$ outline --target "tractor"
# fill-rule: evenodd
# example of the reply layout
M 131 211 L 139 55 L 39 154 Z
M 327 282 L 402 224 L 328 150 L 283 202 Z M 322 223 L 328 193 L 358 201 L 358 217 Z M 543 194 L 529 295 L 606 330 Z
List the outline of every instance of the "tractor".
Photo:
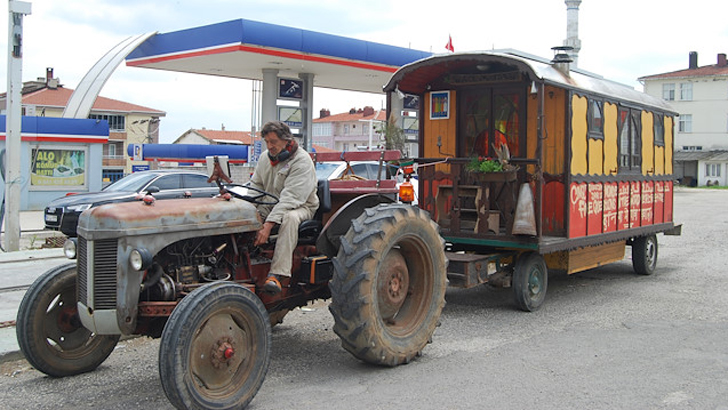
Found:
M 277 296 L 262 291 L 275 245 L 253 246 L 255 234 L 262 227 L 254 205 L 278 201 L 272 194 L 230 182 L 216 161 L 214 175 L 222 193 L 216 197 L 158 200 L 148 194 L 138 201 L 104 205 L 84 211 L 78 223 L 78 237 L 68 240 L 63 250 L 74 262 L 49 270 L 31 285 L 19 307 L 16 331 L 21 351 L 35 368 L 51 377 L 64 377 L 94 370 L 110 355 L 122 335 L 138 335 L 160 338 L 159 373 L 162 387 L 170 402 L 178 409 L 229 409 L 245 407 L 254 397 L 264 381 L 271 357 L 271 329 L 291 310 L 318 299 L 331 299 L 329 309 L 335 320 L 334 329 L 344 348 L 361 361 L 391 367 L 414 360 L 431 340 L 445 303 L 447 261 L 439 229 L 426 210 L 398 201 L 398 189 L 393 179 L 320 181 L 317 192 L 321 204 L 313 219 L 301 224 L 291 277 Z M 398 151 L 336 153 L 334 160 L 379 160 L 380 165 L 399 157 Z

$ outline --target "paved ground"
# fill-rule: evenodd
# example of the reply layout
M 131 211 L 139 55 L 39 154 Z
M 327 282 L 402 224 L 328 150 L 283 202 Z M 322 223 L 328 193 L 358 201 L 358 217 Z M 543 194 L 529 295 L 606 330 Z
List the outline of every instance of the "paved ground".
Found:
M 728 410 L 728 286 L 725 267 L 728 262 L 728 244 L 726 240 L 728 191 L 698 190 L 676 190 L 674 220 L 685 223 L 682 237 L 660 237 L 658 271 L 650 277 L 633 274 L 629 254 L 623 261 L 575 275 L 551 275 L 546 303 L 537 313 L 515 311 L 510 291 L 485 287 L 448 290 L 442 325 L 419 359 L 406 366 L 386 368 L 364 365 L 345 352 L 331 329 L 333 323 L 324 300 L 290 314 L 272 333 L 273 354 L 266 381 L 248 409 L 323 408 L 358 410 L 402 408 L 439 409 L 493 408 L 502 410 L 532 408 L 544 410 L 585 409 L 703 409 Z M 0 408 L 125 410 L 131 408 L 172 409 L 162 390 L 157 369 L 159 340 L 140 338 L 122 341 L 106 362 L 92 373 L 60 379 L 49 378 L 29 367 L 23 359 L 0 364 Z
M 67 262 L 60 248 L 44 248 L 47 238 L 64 237 L 58 232 L 44 230 L 43 211 L 24 211 L 19 214 L 21 232 L 20 245 L 20 250 L 15 252 L 6 252 L 0 249 L 0 361 L 19 358 L 14 326 L 8 326 L 7 323 L 15 320 L 17 309 L 26 289 L 35 279 L 39 275 L 56 265 Z M 0 236 L 0 243 L 5 244 L 5 224 L 3 224 Z

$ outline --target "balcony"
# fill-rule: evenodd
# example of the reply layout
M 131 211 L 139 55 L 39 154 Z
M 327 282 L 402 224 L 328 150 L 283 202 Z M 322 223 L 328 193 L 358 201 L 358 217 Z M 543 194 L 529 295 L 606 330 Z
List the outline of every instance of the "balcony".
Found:
M 105 166 L 126 166 L 126 157 L 123 155 L 104 155 L 103 158 L 102 165 Z

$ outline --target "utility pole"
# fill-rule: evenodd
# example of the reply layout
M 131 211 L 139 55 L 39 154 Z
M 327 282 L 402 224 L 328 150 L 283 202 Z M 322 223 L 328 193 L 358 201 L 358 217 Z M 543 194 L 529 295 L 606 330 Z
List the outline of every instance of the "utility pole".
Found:
M 22 177 L 20 171 L 21 156 L 22 98 L 22 60 L 23 16 L 31 14 L 31 3 L 21 1 L 9 0 L 8 7 L 9 12 L 8 35 L 8 50 L 6 134 L 6 153 L 7 167 L 5 175 L 6 226 L 5 233 L 5 248 L 8 252 L 19 250 L 20 229 L 19 218 Z

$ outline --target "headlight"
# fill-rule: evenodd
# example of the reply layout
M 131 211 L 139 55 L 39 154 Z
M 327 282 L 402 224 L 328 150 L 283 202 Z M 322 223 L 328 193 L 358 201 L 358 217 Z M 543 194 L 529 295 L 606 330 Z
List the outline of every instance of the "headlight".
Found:
M 89 203 L 90 204 L 85 204 L 70 206 L 67 207 L 68 210 L 73 211 L 82 212 L 88 209 L 93 205 Z
M 139 271 L 145 270 L 151 266 L 152 262 L 152 257 L 149 251 L 143 248 L 138 248 L 131 251 L 129 259 L 129 263 L 134 270 Z
M 64 242 L 63 251 L 65 256 L 69 259 L 76 259 L 77 253 L 76 238 L 69 238 Z

